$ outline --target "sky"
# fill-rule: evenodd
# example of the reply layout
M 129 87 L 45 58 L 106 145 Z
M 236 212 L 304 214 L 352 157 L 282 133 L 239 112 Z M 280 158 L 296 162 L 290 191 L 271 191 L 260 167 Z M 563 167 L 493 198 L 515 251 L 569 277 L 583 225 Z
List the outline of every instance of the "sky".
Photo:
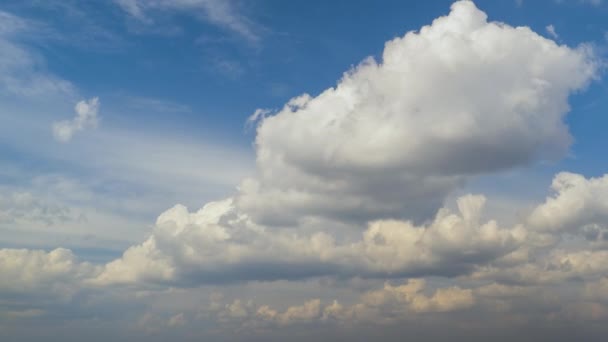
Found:
M 320 341 L 404 341 L 488 341 L 605 341 L 608 334 L 608 203 L 607 112 L 608 0 L 351 1 L 207 0 L 4 0 L 0 2 L 0 340 L 5 341 Z

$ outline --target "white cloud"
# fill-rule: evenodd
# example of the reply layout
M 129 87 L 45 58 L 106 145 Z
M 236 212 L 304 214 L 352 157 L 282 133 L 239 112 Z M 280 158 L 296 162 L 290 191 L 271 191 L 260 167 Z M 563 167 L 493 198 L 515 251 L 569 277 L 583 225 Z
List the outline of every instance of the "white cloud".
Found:
M 310 322 L 319 319 L 321 315 L 321 301 L 318 299 L 314 299 L 307 302 L 302 305 L 289 307 L 283 312 L 279 312 L 267 306 L 262 306 L 256 311 L 256 315 L 265 320 L 273 321 L 281 325 L 285 325 Z
M 561 249 L 552 249 L 547 255 L 540 255 L 530 259 L 523 263 L 510 267 L 506 267 L 498 265 L 494 266 L 481 266 L 472 276 L 473 279 L 480 279 L 496 281 L 508 284 L 533 285 L 554 285 L 576 279 L 585 280 L 592 280 L 608 273 L 608 267 L 603 261 L 608 255 L 608 251 L 571 250 Z
M 514 28 L 502 23 L 487 22 L 485 14 L 467 0 L 454 3 L 449 15 L 435 20 L 431 25 L 386 43 L 381 63 L 369 58 L 343 76 L 336 87 L 327 89 L 315 98 L 305 94 L 291 100 L 281 111 L 259 122 L 256 140 L 258 176 L 242 182 L 236 204 L 261 223 L 288 224 L 308 215 L 365 221 L 370 219 L 403 217 L 426 219 L 439 207 L 445 196 L 472 176 L 527 165 L 538 161 L 559 158 L 567 152 L 571 139 L 563 119 L 569 110 L 568 95 L 585 86 L 595 74 L 596 64 L 590 50 L 584 46 L 573 49 L 543 38 L 526 27 Z
M 101 284 L 145 282 L 230 282 L 248 280 L 293 279 L 329 275 L 380 277 L 417 274 L 455 275 L 469 272 L 476 263 L 483 264 L 514 251 L 526 237 L 524 229 L 518 226 L 510 229 L 500 228 L 494 220 L 481 224 L 479 220 L 485 199 L 479 196 L 466 196 L 458 199 L 459 213 L 455 214 L 446 209 L 441 209 L 433 222 L 427 226 L 417 226 L 405 221 L 375 221 L 355 240 L 338 241 L 338 236 L 320 230 L 310 234 L 297 234 L 290 229 L 272 230 L 256 224 L 244 214 L 238 212 L 231 199 L 209 203 L 197 212 L 191 213 L 184 207 L 178 205 L 159 216 L 154 233 L 142 244 L 129 248 L 122 257 L 108 264 L 95 282 Z
M 488 263 L 518 264 L 526 261 L 529 251 L 555 244 L 556 239 L 537 232 L 528 233 L 524 225 L 501 229 L 495 221 L 481 223 L 480 216 L 486 198 L 466 195 L 458 200 L 459 213 L 454 214 L 446 209 L 437 210 L 447 194 L 469 177 L 553 158 L 566 152 L 571 139 L 562 117 L 569 111 L 568 94 L 585 86 L 595 75 L 595 59 L 586 47 L 571 49 L 544 38 L 525 27 L 514 28 L 504 24 L 487 22 L 485 14 L 468 1 L 455 2 L 449 15 L 435 20 L 432 25 L 386 43 L 382 64 L 369 59 L 345 75 L 338 85 L 313 98 L 307 94 L 294 98 L 274 116 L 257 114 L 257 177 L 243 181 L 235 198 L 209 203 L 193 214 L 180 204 L 160 215 L 154 233 L 143 243 L 127 249 L 122 258 L 109 263 L 95 282 L 102 284 L 156 281 L 177 283 L 285 279 L 330 275 L 373 277 L 425 275 L 459 276 Z M 426 219 L 436 211 L 436 217 L 430 224 L 417 225 L 415 219 Z M 367 221 L 367 228 L 359 236 L 351 227 L 363 227 Z
M 557 39 L 559 38 L 559 36 L 556 31 L 554 26 L 552 24 L 545 27 L 547 32 L 552 38 Z
M 94 311 L 97 302 L 120 304 L 114 295 L 123 291 L 136 298 L 128 318 L 141 317 L 140 325 L 161 331 L 168 327 L 185 328 L 209 312 L 188 312 L 178 303 L 147 302 L 147 292 L 191 286 L 186 296 L 189 306 L 201 306 L 189 295 L 221 283 L 236 293 L 251 283 L 270 287 L 268 280 L 284 280 L 291 285 L 304 278 L 313 278 L 327 288 L 354 278 L 371 285 L 388 278 L 403 284 L 390 283 L 360 295 L 356 288 L 334 302 L 300 293 L 285 291 L 290 303 L 281 307 L 238 299 L 209 307 L 221 323 L 237 322 L 238 327 L 282 327 L 321 323 L 396 323 L 413 316 L 437 318 L 458 311 L 472 316 L 471 322 L 452 314 L 458 323 L 483 322 L 467 310 L 478 309 L 476 314 L 505 313 L 502 317 L 530 322 L 528 312 L 516 317 L 512 311 L 537 305 L 538 317 L 549 320 L 561 317 L 603 317 L 604 303 L 589 306 L 579 300 L 576 286 L 585 287 L 587 298 L 604 300 L 607 252 L 603 243 L 608 219 L 607 176 L 589 179 L 568 172 L 556 175 L 552 188 L 556 191 L 519 223 L 507 228 L 483 217 L 484 196 L 461 196 L 452 211 L 444 198 L 468 178 L 563 156 L 572 140 L 562 119 L 568 113 L 568 95 L 584 87 L 595 74 L 595 61 L 589 49 L 560 46 L 526 28 L 486 22 L 486 15 L 466 0 L 454 4 L 451 13 L 428 26 L 387 43 L 382 62 L 368 61 L 346 74 L 339 84 L 316 97 L 305 95 L 294 98 L 275 115 L 260 110 L 251 119 L 258 122 L 256 145 L 258 174 L 242 182 L 236 195 L 225 200 L 210 202 L 194 213 L 179 204 L 161 214 L 148 238 L 126 250 L 120 258 L 99 266 L 79 262 L 71 251 L 62 248 L 51 251 L 0 249 L 0 303 L 12 293 L 71 293 L 86 287 L 99 296 L 84 298 L 82 306 Z M 167 186 L 172 178 L 183 178 L 189 188 L 210 166 L 183 160 L 183 144 L 155 143 L 144 148 L 129 143 L 138 139 L 106 136 L 94 142 L 112 141 L 123 148 L 114 156 L 101 155 L 88 165 L 104 164 L 108 173 L 129 170 L 129 175 L 162 174 L 158 187 Z M 82 102 L 75 119 L 65 124 L 70 134 L 58 134 L 65 139 L 96 120 L 98 101 Z M 149 8 L 139 8 L 143 1 L 120 1 L 136 16 L 145 17 Z M 44 311 L 33 307 L 9 311 L 11 316 L 37 316 Z M 216 181 L 227 182 L 235 176 L 223 171 Z M 98 151 L 91 141 L 87 153 Z M 148 151 L 160 153 L 150 159 Z M 162 314 L 146 312 L 165 309 Z M 150 1 L 146 6 L 165 3 Z
M 433 293 L 429 294 L 424 279 L 410 279 L 401 285 L 393 286 L 387 283 L 382 288 L 366 292 L 349 305 L 344 305 L 335 300 L 329 303 L 324 303 L 318 298 L 309 300 L 300 305 L 292 305 L 282 310 L 274 308 L 268 305 L 260 305 L 252 301 L 244 302 L 238 299 L 228 304 L 223 305 L 216 303 L 217 311 L 216 316 L 220 320 L 237 320 L 245 322 L 249 326 L 259 326 L 265 322 L 282 326 L 301 324 L 308 324 L 317 322 L 350 324 L 355 323 L 386 323 L 395 322 L 421 314 L 454 312 L 469 309 L 475 304 L 476 300 L 472 290 L 455 286 L 436 289 Z
M 0 249 L 0 286 L 0 293 L 44 293 L 48 295 L 59 294 L 68 295 L 81 286 L 80 281 L 95 274 L 96 268 L 91 264 L 79 262 L 71 251 L 63 248 L 58 248 L 51 251 L 19 249 Z
M 98 121 L 99 99 L 96 97 L 88 100 L 83 100 L 77 103 L 74 109 L 77 115 L 71 120 L 66 120 L 53 123 L 52 129 L 55 139 L 62 142 L 67 142 L 71 140 L 74 134 L 87 128 L 93 128 L 97 127 Z

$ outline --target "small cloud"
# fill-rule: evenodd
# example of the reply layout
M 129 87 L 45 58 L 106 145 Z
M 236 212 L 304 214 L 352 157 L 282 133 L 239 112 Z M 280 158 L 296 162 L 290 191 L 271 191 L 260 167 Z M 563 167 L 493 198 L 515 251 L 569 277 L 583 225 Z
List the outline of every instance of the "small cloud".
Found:
M 559 36 L 556 31 L 554 26 L 552 24 L 545 27 L 547 32 L 552 38 L 557 39 L 559 38 Z
M 257 108 L 254 113 L 248 117 L 246 124 L 248 128 L 252 127 L 256 122 L 262 121 L 265 117 L 273 112 L 272 110 L 263 108 Z
M 515 0 L 516 7 L 522 7 L 523 3 L 523 0 Z
M 75 107 L 76 116 L 71 120 L 65 120 L 53 123 L 52 129 L 55 139 L 61 142 L 69 142 L 75 133 L 90 127 L 95 128 L 98 123 L 98 119 L 99 99 L 96 97 L 88 100 L 89 101 L 83 100 L 77 103 Z

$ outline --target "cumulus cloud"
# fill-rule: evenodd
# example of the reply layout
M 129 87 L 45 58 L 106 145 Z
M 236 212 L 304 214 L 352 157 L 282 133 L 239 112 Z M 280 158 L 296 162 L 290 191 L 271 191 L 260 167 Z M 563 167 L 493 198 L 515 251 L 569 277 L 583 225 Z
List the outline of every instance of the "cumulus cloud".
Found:
M 447 194 L 469 177 L 557 157 L 566 152 L 571 139 L 563 119 L 568 110 L 568 94 L 585 86 L 595 76 L 596 64 L 590 50 L 583 46 L 575 49 L 558 45 L 526 28 L 487 21 L 486 15 L 467 0 L 454 3 L 450 14 L 417 31 L 387 43 L 380 63 L 370 58 L 346 74 L 338 84 L 315 97 L 306 94 L 292 99 L 278 114 L 257 110 L 251 120 L 258 121 L 256 144 L 258 176 L 243 181 L 235 197 L 209 203 L 193 214 L 180 204 L 160 215 L 154 231 L 145 242 L 127 249 L 122 257 L 108 264 L 94 282 L 101 284 L 156 282 L 185 283 L 307 278 L 328 275 L 350 277 L 449 276 L 464 275 L 485 264 L 519 264 L 526 261 L 531 251 L 555 244 L 556 239 L 539 229 L 529 232 L 525 224 L 505 228 L 492 221 L 482 223 L 480 219 L 485 197 L 465 196 L 457 200 L 458 213 L 440 207 Z M 541 224 L 534 213 L 528 221 L 535 227 Z M 431 216 L 437 214 L 429 223 L 416 223 Z
M 440 205 L 445 196 L 470 176 L 502 170 L 563 156 L 572 140 L 563 119 L 569 110 L 568 95 L 584 87 L 595 75 L 596 63 L 590 49 L 584 46 L 573 49 L 544 38 L 526 27 L 512 27 L 502 23 L 488 22 L 486 14 L 469 1 L 460 1 L 453 4 L 449 15 L 434 20 L 432 24 L 387 42 L 380 61 L 369 58 L 345 74 L 338 84 L 315 97 L 305 94 L 293 99 L 279 112 L 260 120 L 256 140 L 258 177 L 242 182 L 237 200 L 238 206 L 261 222 L 285 224 L 307 215 L 325 216 L 364 220 L 383 218 L 428 218 Z
M 512 252 L 527 237 L 523 227 L 501 228 L 494 220 L 482 224 L 479 219 L 486 198 L 468 195 L 458 199 L 459 213 L 453 213 L 447 209 L 440 210 L 433 222 L 425 226 L 417 226 L 408 221 L 375 221 L 355 240 L 340 241 L 337 236 L 324 231 L 318 231 L 308 235 L 290 230 L 272 230 L 257 224 L 244 214 L 239 213 L 231 199 L 209 203 L 199 211 L 191 213 L 184 206 L 177 206 L 160 215 L 154 233 L 142 244 L 129 248 L 122 257 L 106 265 L 104 271 L 96 280 L 99 284 L 149 282 L 229 282 L 249 280 L 295 279 L 327 275 L 375 277 L 391 277 L 421 274 L 456 275 L 470 271 L 475 264 L 482 264 Z
M 0 284 L 0 297 L 6 293 L 38 293 L 60 293 L 65 294 L 80 287 L 81 281 L 94 275 L 97 267 L 88 263 L 79 262 L 71 251 L 63 248 L 58 248 L 51 251 L 20 249 L 0 249 Z
M 474 305 L 476 300 L 472 290 L 455 286 L 435 289 L 431 294 L 427 287 L 426 282 L 421 279 L 411 279 L 400 285 L 394 286 L 387 283 L 382 288 L 365 292 L 353 304 L 345 305 L 336 300 L 324 302 L 319 299 L 312 299 L 298 305 L 289 306 L 282 310 L 250 301 L 245 302 L 239 299 L 234 299 L 231 303 L 225 304 L 215 303 L 217 311 L 215 315 L 218 319 L 226 321 L 235 320 L 244 321 L 250 326 L 259 326 L 265 323 L 281 326 L 316 323 L 388 323 L 414 317 L 419 314 L 438 313 L 444 313 L 469 309 Z
M 550 251 L 548 254 L 535 257 L 522 263 L 508 267 L 498 265 L 482 266 L 472 275 L 472 278 L 497 281 L 504 284 L 533 285 L 553 285 L 568 281 L 579 279 L 586 280 L 594 280 L 608 272 L 608 268 L 603 261 L 608 255 L 608 251 L 573 250 L 559 248 Z
M 543 204 L 534 209 L 528 220 L 531 227 L 543 231 L 566 231 L 574 234 L 586 231 L 590 232 L 601 228 L 605 228 L 608 221 L 608 175 L 596 178 L 587 179 L 582 175 L 566 172 L 562 172 L 554 177 L 551 188 L 554 192 L 553 196 L 547 198 Z
M 463 289 L 458 287 L 440 288 L 435 291 L 432 295 L 427 295 L 423 293 L 426 283 L 423 279 L 410 279 L 405 284 L 398 286 L 392 286 L 388 283 L 380 290 L 371 291 L 365 294 L 361 304 L 355 304 L 347 315 L 357 315 L 355 311 L 364 310 L 368 310 L 373 308 L 378 309 L 392 313 L 389 317 L 399 312 L 403 315 L 410 313 L 446 312 L 462 310 L 472 307 L 475 301 L 472 291 L 469 289 Z
M 55 139 L 61 142 L 69 142 L 75 133 L 83 130 L 87 128 L 93 128 L 97 127 L 98 121 L 99 99 L 96 97 L 88 100 L 83 100 L 77 103 L 74 108 L 76 115 L 72 120 L 66 120 L 53 123 L 52 129 Z
M 607 273 L 605 239 L 608 216 L 608 176 L 589 178 L 570 173 L 558 173 L 552 184 L 553 194 L 514 225 L 506 227 L 484 216 L 485 196 L 467 195 L 458 198 L 454 210 L 445 198 L 471 177 L 562 157 L 567 151 L 572 139 L 564 122 L 570 94 L 585 87 L 596 75 L 597 63 L 588 47 L 569 48 L 543 37 L 527 28 L 492 22 L 471 1 L 457 1 L 448 14 L 429 25 L 387 43 L 380 62 L 370 58 L 345 74 L 338 84 L 315 97 L 305 94 L 292 99 L 276 113 L 258 109 L 248 122 L 257 124 L 256 151 L 258 174 L 242 181 L 236 194 L 224 200 L 211 202 L 194 212 L 179 204 L 161 214 L 149 236 L 141 243 L 127 248 L 121 257 L 99 267 L 79 262 L 70 251 L 0 250 L 1 288 L 16 291 L 68 284 L 104 289 L 147 289 L 206 286 L 260 282 L 329 278 L 336 282 L 355 279 L 373 284 L 389 279 L 382 288 L 344 296 L 350 300 L 330 301 L 310 295 L 287 308 L 237 299 L 208 306 L 220 322 L 251 322 L 250 327 L 305 325 L 311 323 L 353 322 L 394 323 L 413 315 L 438 317 L 447 313 L 478 308 L 501 313 L 537 304 L 539 315 L 550 318 L 592 315 L 605 309 L 604 304 L 585 306 L 573 292 L 560 288 L 577 282 L 584 298 L 604 298 Z M 76 132 L 96 121 L 99 100 L 93 99 L 77 104 L 77 118 L 64 122 L 58 139 L 66 141 Z M 141 326 L 185 327 L 198 317 L 174 306 L 170 314 L 141 316 Z M 150 8 L 170 5 L 164 1 L 121 1 L 131 15 L 144 17 Z M 568 303 L 560 303 L 561 294 L 568 294 Z M 430 277 L 437 277 L 440 284 L 431 284 Z

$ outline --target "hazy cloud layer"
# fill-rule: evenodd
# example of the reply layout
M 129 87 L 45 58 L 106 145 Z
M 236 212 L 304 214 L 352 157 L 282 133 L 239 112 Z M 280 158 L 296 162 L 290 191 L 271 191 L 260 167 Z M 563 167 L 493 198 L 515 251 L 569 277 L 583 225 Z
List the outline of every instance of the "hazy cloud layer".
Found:
M 0 10 L 0 49 L 2 52 L 0 55 L 0 86 L 3 91 L 4 95 L 14 95 L 26 97 L 31 96 L 50 96 L 59 94 L 63 95 L 72 93 L 74 90 L 71 83 L 56 76 L 48 72 L 43 61 L 37 53 L 28 49 L 24 46 L 18 43 L 18 38 L 38 29 L 34 24 L 24 19 Z
M 175 11 L 192 14 L 198 17 L 234 33 L 254 44 L 260 41 L 258 29 L 254 23 L 240 13 L 236 6 L 236 2 L 231 0 L 114 0 L 122 9 L 135 18 L 151 26 L 154 22 L 153 16 L 148 12 L 169 11 Z

